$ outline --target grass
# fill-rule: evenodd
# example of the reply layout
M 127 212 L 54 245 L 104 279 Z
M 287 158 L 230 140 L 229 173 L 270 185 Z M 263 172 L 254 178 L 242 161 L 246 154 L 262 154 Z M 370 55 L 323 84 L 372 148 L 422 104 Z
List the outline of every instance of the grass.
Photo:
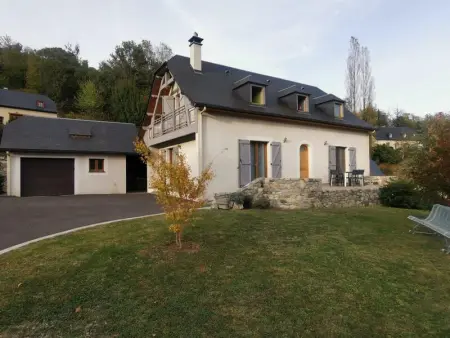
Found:
M 381 208 L 292 211 L 201 211 L 195 226 L 186 232 L 185 240 L 199 243 L 200 251 L 196 253 L 170 251 L 167 245 L 172 239 L 162 218 L 145 219 L 109 225 L 38 243 L 0 257 L 0 337 L 163 337 L 299 337 L 381 337 L 450 336 L 450 256 L 441 253 L 442 242 L 436 237 L 407 234 L 412 225 L 406 220 L 409 210 Z

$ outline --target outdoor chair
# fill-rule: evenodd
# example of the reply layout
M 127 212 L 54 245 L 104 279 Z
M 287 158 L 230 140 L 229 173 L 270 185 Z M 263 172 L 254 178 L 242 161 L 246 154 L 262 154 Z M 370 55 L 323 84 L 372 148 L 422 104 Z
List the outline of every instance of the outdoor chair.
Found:
M 336 170 L 330 170 L 330 186 L 337 185 L 344 185 L 344 174 Z
M 353 170 L 349 179 L 350 185 L 354 186 L 359 185 L 360 185 L 364 186 L 364 170 Z
M 445 247 L 441 250 L 448 254 L 450 251 L 450 207 L 435 204 L 427 218 L 423 219 L 412 216 L 408 216 L 408 220 L 409 219 L 416 223 L 415 227 L 409 232 L 413 234 L 417 233 L 430 234 L 438 234 L 444 237 L 445 241 Z M 429 228 L 432 232 L 421 232 L 416 230 L 421 227 Z

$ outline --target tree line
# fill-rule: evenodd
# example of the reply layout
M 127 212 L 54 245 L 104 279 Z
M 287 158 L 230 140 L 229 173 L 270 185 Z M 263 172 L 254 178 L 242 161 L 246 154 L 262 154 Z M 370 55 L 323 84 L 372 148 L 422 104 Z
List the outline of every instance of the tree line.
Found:
M 67 44 L 63 47 L 48 47 L 40 49 L 32 49 L 27 47 L 7 36 L 2 36 L 0 40 L 0 88 L 5 88 L 46 95 L 56 102 L 59 116 L 75 117 L 133 123 L 139 125 L 147 105 L 153 75 L 158 67 L 172 56 L 172 49 L 164 43 L 153 45 L 150 40 L 134 41 L 125 41 L 115 47 L 114 51 L 96 68 L 89 66 L 88 61 L 80 58 L 80 45 Z
M 398 108 L 394 111 L 389 113 L 378 108 L 375 103 L 375 80 L 372 74 L 370 51 L 367 46 L 362 46 L 357 38 L 352 36 L 349 43 L 349 48 L 346 65 L 346 76 L 345 80 L 346 92 L 346 104 L 348 109 L 353 113 L 367 122 L 377 127 L 389 126 L 396 127 L 409 127 L 417 130 L 420 132 L 424 130 L 425 118 L 406 112 Z

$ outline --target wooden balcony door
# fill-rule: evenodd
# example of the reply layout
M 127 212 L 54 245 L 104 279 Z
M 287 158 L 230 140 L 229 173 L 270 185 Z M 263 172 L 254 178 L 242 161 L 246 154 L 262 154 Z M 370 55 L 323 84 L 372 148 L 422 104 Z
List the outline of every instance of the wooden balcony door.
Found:
M 300 178 L 305 179 L 305 178 L 309 178 L 309 149 L 307 145 L 301 145 L 300 150 Z

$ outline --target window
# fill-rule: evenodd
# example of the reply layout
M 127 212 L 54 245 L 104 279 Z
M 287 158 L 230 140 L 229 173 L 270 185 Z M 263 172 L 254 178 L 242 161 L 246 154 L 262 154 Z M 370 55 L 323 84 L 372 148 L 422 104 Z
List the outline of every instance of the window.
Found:
M 3 125 L 4 123 L 4 119 L 1 115 L 0 117 L 0 125 Z
M 389 133 L 388 136 L 389 139 L 392 139 L 392 133 Z
M 267 143 L 263 142 L 250 142 L 251 164 L 251 180 L 261 177 L 267 177 Z
M 342 104 L 336 103 L 334 105 L 334 116 L 335 118 L 339 118 L 342 119 L 343 117 L 343 108 Z
M 104 172 L 104 159 L 89 159 L 89 172 Z
M 308 102 L 308 97 L 300 95 L 297 95 L 297 110 L 300 112 L 307 112 L 309 111 Z
M 22 115 L 17 113 L 10 113 L 9 116 L 9 120 L 10 122 L 15 120 L 20 117 L 24 115 Z
M 45 107 L 45 105 L 43 101 L 36 101 L 36 106 L 39 108 L 44 109 Z
M 251 85 L 251 103 L 260 105 L 264 105 L 265 103 L 264 87 Z

